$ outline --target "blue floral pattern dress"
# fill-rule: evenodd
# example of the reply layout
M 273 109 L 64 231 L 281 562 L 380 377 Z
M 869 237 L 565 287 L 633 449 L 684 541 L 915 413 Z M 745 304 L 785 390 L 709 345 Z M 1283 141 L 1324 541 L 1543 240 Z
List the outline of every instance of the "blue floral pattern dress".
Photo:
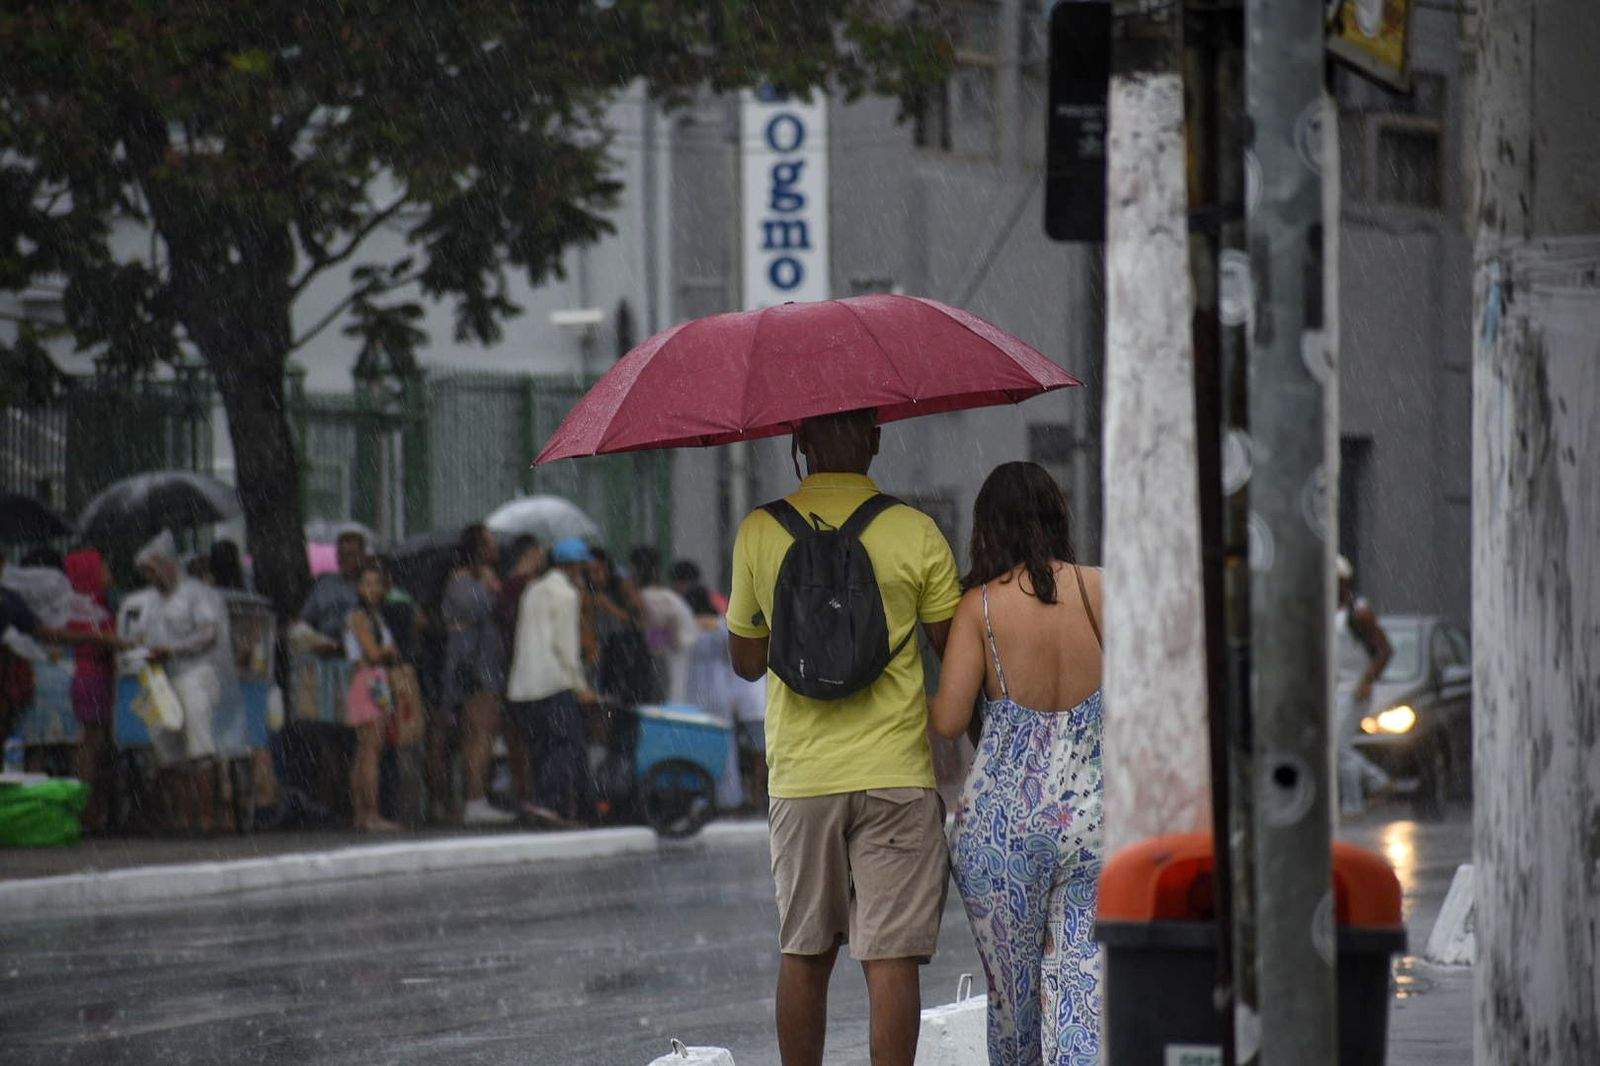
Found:
M 986 586 L 982 596 L 987 637 L 1001 691 L 1000 699 L 986 699 L 981 739 L 957 809 L 952 852 L 954 873 L 988 978 L 988 1055 L 991 1066 L 1099 1066 L 1101 994 L 1098 952 L 1092 934 L 1102 853 L 1101 696 L 1099 689 L 1068 712 L 1038 712 L 1010 699 L 990 622 Z

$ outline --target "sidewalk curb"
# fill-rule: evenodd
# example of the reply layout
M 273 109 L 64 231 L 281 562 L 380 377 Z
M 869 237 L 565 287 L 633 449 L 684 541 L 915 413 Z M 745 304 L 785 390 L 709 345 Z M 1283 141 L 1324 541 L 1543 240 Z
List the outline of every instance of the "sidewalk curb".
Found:
M 557 833 L 522 833 L 352 846 L 335 850 L 226 861 L 158 865 L 0 882 L 0 926 L 18 919 L 65 916 L 132 904 L 167 902 L 258 890 L 402 873 L 413 873 L 654 852 L 659 848 L 656 834 L 647 828 L 624 827 Z M 740 823 L 729 823 L 728 830 L 714 836 L 719 839 L 736 839 Z

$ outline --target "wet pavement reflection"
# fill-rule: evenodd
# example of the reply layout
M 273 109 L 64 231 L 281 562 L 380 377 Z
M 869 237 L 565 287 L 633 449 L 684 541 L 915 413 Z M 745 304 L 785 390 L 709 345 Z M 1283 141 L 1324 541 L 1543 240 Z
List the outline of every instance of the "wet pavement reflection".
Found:
M 669 1037 L 730 1046 L 740 1066 L 777 1063 L 771 1023 L 775 916 L 766 845 L 756 839 L 740 844 L 688 845 L 654 856 L 392 878 L 260 892 L 70 919 L 41 920 L 0 927 L 5 956 L 0 976 L 0 1029 L 7 1063 L 210 1063 L 337 1064 L 457 1062 L 643 1064 L 666 1050 Z M 1412 952 L 1420 952 L 1451 877 L 1470 852 L 1471 827 L 1464 814 L 1441 823 L 1416 823 L 1390 810 L 1344 828 L 1340 836 L 1384 853 L 1401 874 Z M 830 1062 L 865 1062 L 866 1001 L 859 967 L 841 961 L 831 1002 Z M 981 973 L 955 892 L 947 904 L 943 950 L 922 976 L 925 1004 L 949 1001 L 961 972 Z M 1407 959 L 1397 969 L 1397 993 L 1407 999 L 1428 992 L 1428 968 Z

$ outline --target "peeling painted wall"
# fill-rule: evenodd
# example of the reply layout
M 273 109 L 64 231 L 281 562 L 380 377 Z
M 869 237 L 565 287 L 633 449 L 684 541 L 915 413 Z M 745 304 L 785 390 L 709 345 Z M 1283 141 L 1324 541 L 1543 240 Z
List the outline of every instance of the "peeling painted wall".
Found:
M 1593 70 L 1593 54 L 1584 47 L 1600 33 L 1600 9 L 1563 0 L 1486 0 L 1479 12 L 1478 237 L 1475 257 L 1473 531 L 1475 877 L 1477 886 L 1476 1061 L 1481 1064 L 1559 1064 L 1600 1061 L 1600 629 L 1600 306 L 1600 247 L 1594 189 L 1540 179 L 1540 147 L 1554 135 L 1600 142 L 1600 118 L 1591 96 L 1552 91 L 1551 71 Z

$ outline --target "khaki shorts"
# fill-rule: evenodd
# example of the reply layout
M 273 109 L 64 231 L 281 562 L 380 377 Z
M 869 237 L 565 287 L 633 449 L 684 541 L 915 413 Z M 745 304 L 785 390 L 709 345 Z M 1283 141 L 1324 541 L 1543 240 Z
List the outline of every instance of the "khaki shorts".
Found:
M 847 940 L 855 960 L 914 958 L 925 961 L 935 953 L 949 877 L 943 800 L 933 788 L 890 788 L 803 798 L 771 798 L 769 819 L 772 860 L 780 922 L 780 949 L 784 954 L 818 955 Z

